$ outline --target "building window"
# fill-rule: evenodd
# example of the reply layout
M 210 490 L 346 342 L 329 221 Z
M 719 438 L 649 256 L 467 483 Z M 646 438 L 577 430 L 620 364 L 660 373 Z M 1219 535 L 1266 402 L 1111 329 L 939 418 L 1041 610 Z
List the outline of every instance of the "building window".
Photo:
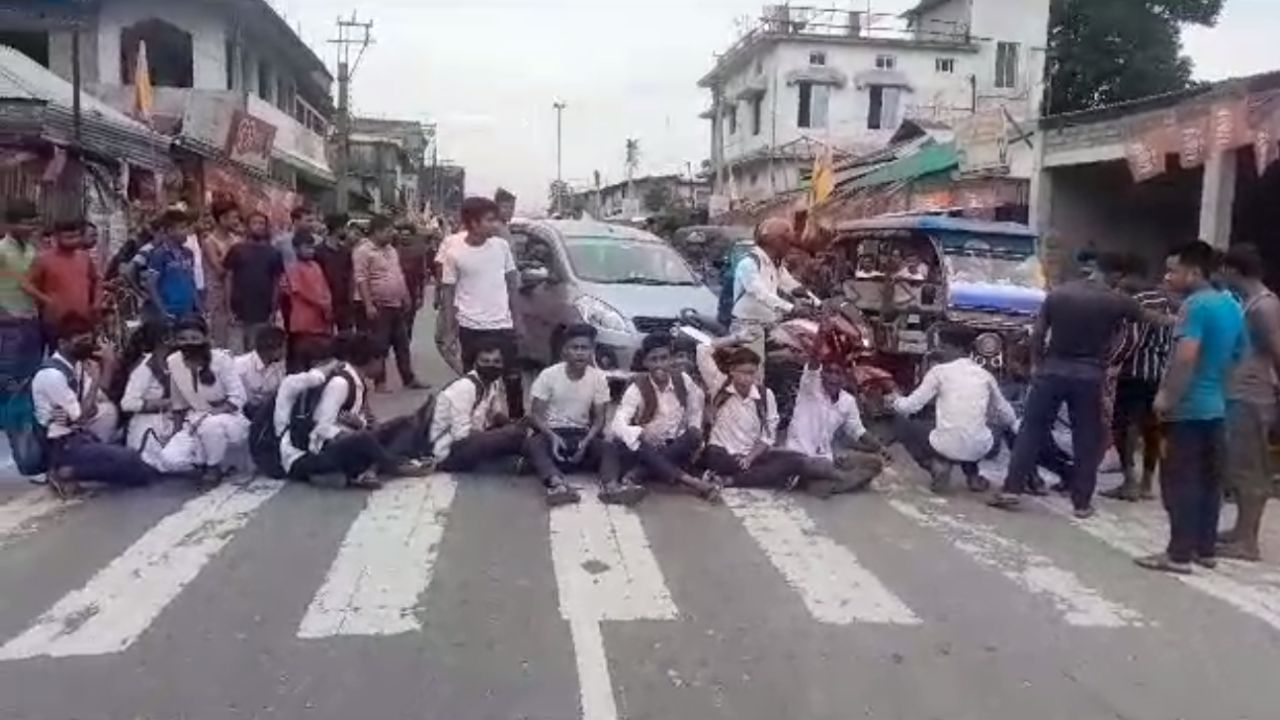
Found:
M 754 137 L 760 135 L 762 127 L 762 112 L 763 96 L 756 96 L 751 101 L 751 133 Z
M 728 134 L 732 135 L 737 133 L 737 106 L 736 103 L 729 106 L 726 111 L 726 120 L 728 128 Z
M 882 70 L 894 70 L 896 67 L 896 57 L 891 55 L 877 55 L 875 62 L 875 68 Z
M 956 62 L 954 58 L 936 58 L 935 63 L 936 73 L 953 74 L 955 71 L 955 64 Z
M 815 51 L 810 53 L 809 58 L 809 64 L 816 66 L 826 66 L 826 52 Z
M 872 85 L 869 91 L 869 103 L 867 123 L 867 128 L 872 130 L 895 129 L 898 123 L 898 108 L 900 96 L 900 89 L 896 87 L 877 85 Z
M 1018 86 L 1020 44 L 1011 42 L 999 42 L 997 45 L 995 83 L 995 88 L 1013 89 Z
M 798 128 L 823 128 L 827 127 L 830 92 L 830 85 L 802 82 L 798 84 L 799 98 L 797 124 Z
M 49 49 L 50 42 L 48 32 L 41 31 L 2 30 L 0 34 L 0 45 L 5 45 L 17 50 L 45 68 L 50 66 Z
M 258 67 L 258 94 L 261 99 L 266 101 L 270 101 L 273 88 L 273 83 L 271 77 L 271 71 L 270 67 L 265 61 L 259 60 Z
M 152 85 L 158 87 L 193 88 L 193 48 L 191 35 L 175 26 L 159 19 L 149 19 L 125 28 L 121 32 L 120 54 L 121 58 L 121 77 L 126 85 L 133 85 L 137 62 L 139 43 L 146 41 L 148 68 Z

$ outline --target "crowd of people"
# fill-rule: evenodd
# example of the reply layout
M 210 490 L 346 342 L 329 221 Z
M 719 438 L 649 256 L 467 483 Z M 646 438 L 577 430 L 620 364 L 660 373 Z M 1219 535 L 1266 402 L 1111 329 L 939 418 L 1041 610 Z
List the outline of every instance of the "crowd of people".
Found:
M 713 502 L 727 486 L 807 491 L 821 497 L 865 489 L 889 460 L 885 445 L 866 429 L 843 363 L 825 357 L 818 343 L 806 364 L 788 426 L 782 434 L 777 401 L 762 374 L 764 336 L 803 300 L 782 261 L 794 248 L 794 230 L 784 221 L 766 221 L 757 229 L 757 246 L 734 264 L 729 335 L 703 344 L 662 332 L 645 337 L 631 379 L 615 408 L 606 374 L 594 365 L 596 329 L 574 324 L 560 332 L 560 362 L 540 371 L 526 394 L 517 357 L 519 276 L 506 231 L 515 199 L 505 192 L 495 199 L 468 198 L 461 208 L 461 231 L 441 240 L 438 252 L 406 245 L 391 220 L 374 216 L 364 232 L 340 217 L 321 225 L 308 209 L 294 211 L 291 228 L 274 235 L 267 217 L 222 200 L 211 207 L 212 228 L 195 234 L 185 210 L 169 210 L 106 268 L 144 296 L 142 322 L 119 351 L 101 342 L 102 282 L 86 247 L 84 224 L 55 226 L 49 247 L 39 248 L 30 213 L 11 212 L 0 248 L 0 307 L 13 354 L 9 376 L 31 380 L 8 387 L 5 423 L 11 437 L 20 436 L 26 397 L 40 462 L 29 462 L 61 496 L 77 493 L 82 483 L 142 484 L 163 476 L 189 476 L 208 487 L 239 470 L 331 486 L 373 488 L 389 477 L 440 470 L 462 474 L 510 459 L 539 478 L 550 506 L 578 502 L 580 490 L 565 480 L 570 473 L 598 474 L 602 501 L 633 506 L 655 482 L 681 488 Z M 1280 301 L 1261 282 L 1262 264 L 1255 248 L 1235 247 L 1223 258 L 1201 242 L 1170 255 L 1164 283 L 1153 282 L 1135 259 L 1103 256 L 1094 270 L 1049 292 L 1031 336 L 1035 370 L 1021 418 L 993 375 L 970 358 L 970 348 L 943 345 L 917 387 L 889 399 L 897 420 L 893 437 L 932 477 L 934 490 L 945 492 L 955 465 L 975 492 L 989 490 L 979 464 L 1007 441 L 1012 451 L 1007 477 L 990 504 L 1016 510 L 1023 494 L 1045 492 L 1038 468 L 1055 471 L 1081 520 L 1092 516 L 1099 462 L 1109 445 L 1118 448 L 1125 482 L 1109 495 L 1135 501 L 1150 497 L 1158 474 L 1172 529 L 1168 552 L 1140 561 L 1152 569 L 1190 573 L 1192 562 L 1211 567 L 1219 555 L 1257 560 L 1260 523 L 1271 482 L 1267 451 L 1280 365 Z M 388 384 L 387 359 L 394 357 L 402 387 L 419 388 L 409 347 L 412 329 L 431 275 L 438 276 L 437 346 L 455 357 L 461 375 L 404 418 L 377 418 L 369 399 Z M 1224 478 L 1241 509 L 1235 529 L 1217 537 Z M 1071 436 L 1069 454 L 1053 440 L 1064 405 Z M 1145 441 L 1141 476 L 1133 468 L 1135 428 Z

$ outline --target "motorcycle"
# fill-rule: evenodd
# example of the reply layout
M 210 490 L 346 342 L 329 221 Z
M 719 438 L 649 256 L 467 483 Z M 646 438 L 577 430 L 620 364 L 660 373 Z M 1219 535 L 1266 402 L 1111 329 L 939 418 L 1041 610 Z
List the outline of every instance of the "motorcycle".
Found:
M 847 389 L 857 398 L 863 416 L 878 417 L 887 412 L 887 398 L 893 387 L 893 375 L 867 363 L 874 353 L 871 326 L 855 305 L 844 298 L 833 298 L 822 303 L 814 298 L 812 303 L 799 310 L 768 330 L 764 363 L 765 385 L 774 392 L 783 427 L 788 425 L 795 406 L 796 397 L 805 366 L 814 355 L 814 347 L 823 365 L 836 364 L 845 369 Z M 681 312 L 681 323 L 674 329 L 701 343 L 709 343 L 712 338 L 728 337 L 731 333 L 724 325 L 690 308 Z

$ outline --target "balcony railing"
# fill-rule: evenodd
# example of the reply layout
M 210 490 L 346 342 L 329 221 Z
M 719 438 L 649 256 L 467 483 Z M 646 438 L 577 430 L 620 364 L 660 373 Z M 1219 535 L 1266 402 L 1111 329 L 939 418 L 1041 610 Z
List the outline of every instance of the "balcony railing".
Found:
M 763 16 L 748 28 L 725 55 L 730 55 L 764 37 L 791 36 L 810 38 L 839 38 L 949 44 L 969 44 L 972 40 L 968 25 L 960 22 L 930 21 L 922 26 L 912 25 L 899 15 L 829 8 L 774 5 L 765 7 Z

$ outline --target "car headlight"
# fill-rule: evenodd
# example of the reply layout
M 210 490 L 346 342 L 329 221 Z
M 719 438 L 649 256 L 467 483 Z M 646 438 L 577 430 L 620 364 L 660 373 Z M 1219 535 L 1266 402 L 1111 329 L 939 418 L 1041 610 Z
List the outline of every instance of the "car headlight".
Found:
M 976 353 L 983 357 L 993 357 L 999 355 L 1003 348 L 1003 340 L 997 333 L 985 333 L 975 338 L 973 346 Z
M 585 322 L 600 329 L 617 332 L 628 332 L 632 330 L 630 322 L 618 311 L 608 304 L 597 298 L 585 295 L 577 298 L 574 302 L 574 306 Z

